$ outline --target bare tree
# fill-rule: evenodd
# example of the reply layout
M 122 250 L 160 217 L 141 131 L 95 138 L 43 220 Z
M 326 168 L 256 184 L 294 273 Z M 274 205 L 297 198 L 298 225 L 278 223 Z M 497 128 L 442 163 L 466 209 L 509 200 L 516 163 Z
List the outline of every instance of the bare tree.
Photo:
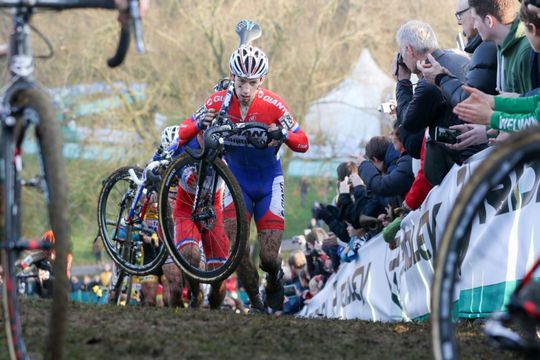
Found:
M 413 3 L 395 0 L 366 1 L 362 0 L 317 0 L 301 1 L 279 0 L 260 0 L 253 2 L 234 0 L 200 0 L 196 1 L 160 0 L 152 3 L 152 8 L 144 23 L 148 54 L 141 56 L 130 53 L 123 67 L 113 70 L 106 68 L 105 59 L 113 53 L 119 31 L 114 12 L 100 11 L 73 11 L 62 13 L 40 13 L 34 19 L 35 23 L 52 41 L 56 54 L 52 61 L 37 61 L 38 77 L 43 84 L 52 88 L 99 82 L 110 85 L 121 83 L 133 90 L 126 92 L 118 88 L 111 93 L 95 94 L 80 98 L 79 106 L 111 98 L 119 100 L 119 106 L 82 118 L 67 116 L 63 121 L 94 129 L 110 128 L 138 134 L 130 150 L 142 163 L 152 153 L 160 130 L 154 126 L 154 113 L 159 112 L 168 116 L 167 124 L 178 123 L 193 112 L 205 99 L 218 79 L 228 75 L 228 57 L 239 43 L 233 28 L 238 21 L 245 18 L 258 22 L 263 30 L 263 36 L 255 43 L 266 51 L 270 59 L 270 73 L 264 85 L 283 96 L 297 120 L 301 123 L 311 102 L 326 93 L 347 76 L 363 48 L 368 48 L 383 69 L 387 69 L 396 51 L 394 33 L 405 20 L 416 18 L 431 22 L 443 47 L 452 47 L 457 26 L 453 17 L 453 4 L 445 0 L 419 0 Z M 82 172 L 90 177 L 71 177 L 72 188 L 94 192 L 99 186 L 98 177 L 103 178 L 109 170 L 120 162 L 126 163 L 132 159 L 119 159 L 92 172 Z M 135 101 L 134 84 L 144 86 L 143 100 Z M 83 197 L 74 200 L 78 205 L 92 207 L 86 202 Z M 45 50 L 45 46 L 35 38 L 36 51 Z M 88 224 L 94 219 L 93 210 L 86 216 Z M 6 37 L 10 31 L 5 26 L 0 35 Z M 70 162 L 69 167 L 90 166 L 82 161 L 80 166 Z M 104 148 L 112 145 L 104 142 Z

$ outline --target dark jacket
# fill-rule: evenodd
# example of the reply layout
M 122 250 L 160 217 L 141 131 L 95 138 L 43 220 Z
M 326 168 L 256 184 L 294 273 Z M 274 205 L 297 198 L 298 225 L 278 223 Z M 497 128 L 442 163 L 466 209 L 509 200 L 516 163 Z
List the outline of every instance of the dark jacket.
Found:
M 497 59 L 497 49 L 496 44 L 490 41 L 485 42 L 481 40 L 480 34 L 478 34 L 468 41 L 465 51 L 472 54 L 468 70 L 466 74 L 465 82 L 460 81 L 457 77 L 452 74 L 437 76 L 436 81 L 442 92 L 444 97 L 450 104 L 453 107 L 468 97 L 469 93 L 462 89 L 463 84 L 476 88 L 487 94 L 496 95 Z
M 360 185 L 353 188 L 353 196 L 343 193 L 338 196 L 337 205 L 339 213 L 339 218 L 351 224 L 355 228 L 360 228 L 359 221 L 361 215 L 365 215 L 373 217 L 376 217 L 385 211 L 385 205 L 381 198 L 371 193 L 365 186 Z
M 326 223 L 330 231 L 334 232 L 335 235 L 341 240 L 345 242 L 349 242 L 350 238 L 347 231 L 347 225 L 344 221 L 344 219 L 340 218 L 339 210 L 335 206 L 331 205 L 327 205 L 321 204 L 320 206 L 315 208 L 314 217 L 322 220 Z
M 412 100 L 413 96 L 413 86 L 411 80 L 401 80 L 396 83 L 397 120 L 399 128 L 400 139 L 408 153 L 414 158 L 419 159 L 422 142 L 424 135 L 424 130 L 416 131 L 408 131 L 403 125 L 403 120 L 405 119 L 409 104 Z
M 398 105 L 397 115 L 400 126 L 400 135 L 406 151 L 414 157 L 419 159 L 423 132 L 426 127 L 429 127 L 430 138 L 434 138 L 434 128 L 437 126 L 447 127 L 463 123 L 452 111 L 452 106 L 445 99 L 438 87 L 429 83 L 423 79 L 419 81 L 413 93 L 412 84 L 408 80 L 403 80 L 398 82 L 396 89 L 396 97 Z M 453 51 L 439 49 L 432 52 L 433 57 L 444 67 L 448 69 L 461 82 L 465 81 L 469 61 L 467 57 Z M 460 162 L 484 147 L 476 145 L 459 152 L 449 151 L 456 162 Z M 404 139 L 401 133 L 402 128 L 405 132 L 410 138 L 413 133 L 418 143 L 412 144 L 410 139 Z M 410 101 L 401 103 L 399 99 L 408 99 Z
M 386 169 L 386 173 L 389 173 L 393 171 L 397 165 L 397 162 L 400 156 L 400 154 L 394 147 L 392 143 L 390 143 L 387 148 L 385 155 L 384 163 Z
M 531 66 L 531 73 L 532 89 L 536 89 L 540 87 L 540 54 L 536 52 L 531 48 L 530 60 Z
M 316 218 L 324 220 L 328 227 L 341 241 L 348 242 L 351 240 L 347 230 L 347 225 L 345 221 L 349 222 L 353 227 L 358 228 L 360 227 L 359 221 L 360 215 L 366 215 L 375 217 L 384 212 L 384 208 L 376 197 L 369 195 L 365 190 L 365 186 L 357 186 L 354 190 L 354 198 L 349 194 L 340 194 L 338 199 L 337 206 L 329 205 L 322 205 L 317 211 Z
M 394 170 L 386 174 L 381 174 L 375 166 L 369 161 L 363 161 L 360 165 L 358 171 L 360 176 L 369 190 L 376 195 L 388 197 L 401 196 L 408 192 L 414 180 L 414 175 L 412 171 L 412 157 L 405 153 L 398 158 Z
M 408 154 L 417 159 L 420 159 L 420 151 L 424 134 L 424 129 L 429 126 L 446 126 L 459 123 L 454 119 L 450 124 L 447 120 L 454 114 L 448 111 L 449 106 L 446 103 L 440 91 L 437 87 L 422 80 L 418 82 L 417 86 L 413 94 L 413 89 L 411 81 L 407 80 L 402 80 L 397 83 L 396 90 L 397 112 L 397 120 L 400 127 L 400 138 Z M 464 81 L 469 61 L 467 57 L 452 50 L 445 50 L 437 49 L 431 54 L 440 64 L 446 68 L 461 81 Z
M 361 185 L 354 187 L 352 194 L 340 194 L 337 203 L 340 218 L 352 224 L 356 228 L 360 227 L 358 223 L 360 215 L 365 215 L 373 217 L 377 217 L 381 213 L 385 211 L 385 206 L 391 203 L 391 199 L 386 196 L 395 196 L 392 194 L 388 195 L 384 194 L 379 194 L 369 187 L 368 183 L 364 181 L 365 186 Z M 389 143 L 385 155 L 384 164 L 387 174 L 391 174 L 397 171 L 399 166 L 403 166 L 398 164 L 400 153 Z M 378 171 L 370 161 L 365 161 L 361 164 L 368 163 L 364 166 L 371 166 L 378 173 Z M 411 171 L 411 165 L 409 162 L 409 170 Z M 359 175 L 361 176 L 359 169 Z

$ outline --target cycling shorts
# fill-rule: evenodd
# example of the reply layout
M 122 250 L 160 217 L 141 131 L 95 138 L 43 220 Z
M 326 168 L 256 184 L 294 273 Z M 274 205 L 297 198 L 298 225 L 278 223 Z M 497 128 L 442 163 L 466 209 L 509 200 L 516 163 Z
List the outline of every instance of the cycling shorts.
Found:
M 245 203 L 248 214 L 248 223 L 253 215 L 258 230 L 284 230 L 285 204 L 284 178 L 280 169 L 275 169 L 271 167 L 258 171 L 237 167 L 233 165 L 228 165 L 236 177 L 242 190 Z M 226 194 L 224 201 L 224 218 L 231 218 L 235 216 L 234 208 L 230 194 Z M 271 175 L 273 171 L 275 175 Z

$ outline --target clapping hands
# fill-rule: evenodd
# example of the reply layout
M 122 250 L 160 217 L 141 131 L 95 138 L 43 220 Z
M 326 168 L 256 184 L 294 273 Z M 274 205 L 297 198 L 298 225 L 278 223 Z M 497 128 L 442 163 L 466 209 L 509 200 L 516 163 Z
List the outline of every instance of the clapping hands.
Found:
M 469 97 L 455 106 L 453 112 L 463 121 L 477 124 L 486 125 L 490 124 L 491 115 L 493 114 L 494 102 L 494 97 L 490 95 L 486 94 L 479 90 L 468 86 L 463 85 L 464 90 L 470 93 Z

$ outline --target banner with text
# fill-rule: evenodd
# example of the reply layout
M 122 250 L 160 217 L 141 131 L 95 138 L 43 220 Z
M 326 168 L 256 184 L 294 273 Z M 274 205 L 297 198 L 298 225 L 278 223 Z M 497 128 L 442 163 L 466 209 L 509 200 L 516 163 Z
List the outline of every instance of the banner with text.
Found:
M 398 321 L 418 318 L 430 313 L 430 289 L 433 272 L 433 258 L 448 216 L 460 191 L 482 159 L 490 151 L 485 151 L 472 158 L 470 162 L 460 167 L 455 166 L 440 185 L 434 188 L 419 209 L 411 213 L 402 221 L 401 228 L 396 237 L 399 246 L 391 251 L 380 234 L 372 239 L 359 250 L 359 257 L 354 262 L 342 264 L 337 272 L 331 276 L 324 288 L 300 311 L 299 316 L 351 319 L 355 318 L 376 321 Z M 475 219 L 469 235 L 469 244 L 464 257 L 461 269 L 461 279 L 456 297 L 460 317 L 473 317 L 500 309 L 515 286 L 515 282 L 522 277 L 540 251 L 540 222 L 536 221 L 536 214 L 540 213 L 540 172 L 538 166 L 526 167 L 522 171 L 512 173 L 498 186 L 491 190 Z

